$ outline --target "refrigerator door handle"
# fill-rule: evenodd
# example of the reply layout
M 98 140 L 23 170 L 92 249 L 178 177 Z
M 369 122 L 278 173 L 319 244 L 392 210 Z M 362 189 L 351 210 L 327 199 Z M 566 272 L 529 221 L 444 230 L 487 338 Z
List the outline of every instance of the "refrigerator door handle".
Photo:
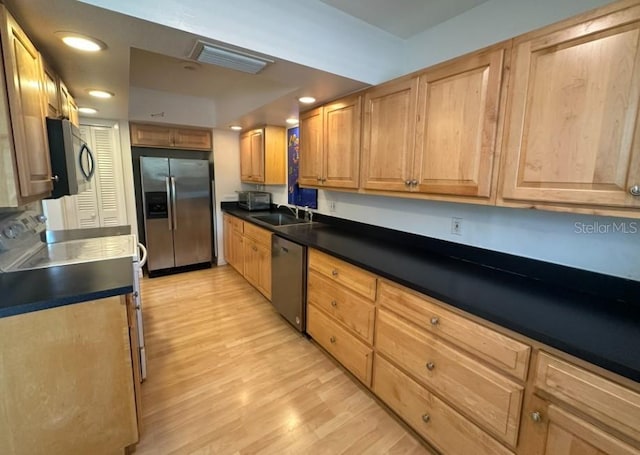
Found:
M 165 177 L 166 190 L 167 198 L 167 206 L 168 214 L 167 212 L 168 218 L 168 229 L 173 230 L 172 225 L 173 214 L 172 199 L 170 181 L 170 177 Z
M 171 176 L 173 177 L 170 177 L 171 183 L 171 194 L 172 198 L 171 202 L 173 215 L 173 230 L 176 231 L 178 230 L 177 216 L 176 201 L 176 188 L 175 177 Z

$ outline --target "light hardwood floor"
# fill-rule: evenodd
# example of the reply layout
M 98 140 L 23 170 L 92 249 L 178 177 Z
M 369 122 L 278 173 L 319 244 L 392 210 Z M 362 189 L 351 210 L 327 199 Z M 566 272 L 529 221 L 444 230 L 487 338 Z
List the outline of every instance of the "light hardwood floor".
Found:
M 268 301 L 229 266 L 145 280 L 142 284 L 148 363 L 148 379 L 142 386 L 143 432 L 135 455 L 190 454 L 421 454 L 429 452 L 370 396 L 316 346 L 289 326 L 274 310 Z

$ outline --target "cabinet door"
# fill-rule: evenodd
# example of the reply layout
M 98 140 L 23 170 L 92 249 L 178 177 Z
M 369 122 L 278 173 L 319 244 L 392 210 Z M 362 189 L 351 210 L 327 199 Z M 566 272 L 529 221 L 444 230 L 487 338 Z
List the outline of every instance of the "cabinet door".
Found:
M 244 256 L 244 238 L 242 234 L 232 229 L 231 236 L 230 253 L 227 259 L 230 264 L 241 274 L 244 275 L 244 265 L 245 261 Z
M 317 186 L 322 183 L 323 167 L 323 118 L 322 109 L 321 107 L 300 115 L 300 154 L 298 183 L 303 186 Z
M 243 257 L 244 255 L 244 276 L 249 283 L 256 287 L 259 287 L 260 275 L 260 266 L 259 262 L 260 258 L 258 244 L 253 240 L 244 236 Z
M 159 147 L 172 147 L 172 129 L 168 127 L 153 125 L 131 124 L 130 123 L 131 145 L 136 146 Z
M 173 147 L 196 150 L 211 150 L 212 142 L 211 132 L 207 130 L 200 130 L 176 128 L 173 133 Z
M 232 261 L 231 256 L 232 252 L 231 243 L 231 239 L 232 227 L 230 219 L 228 215 L 224 213 L 223 218 L 223 244 L 225 261 L 230 265 Z
M 354 96 L 331 103 L 323 108 L 324 127 L 323 131 L 324 147 L 324 161 L 323 186 L 343 188 L 357 188 L 359 184 L 360 142 L 361 108 L 361 96 Z
M 638 125 L 638 106 L 640 98 L 640 6 L 634 6 L 593 20 L 532 37 L 528 35 L 514 42 L 505 142 L 504 178 L 502 188 L 502 199 L 597 206 L 640 207 L 640 197 L 630 195 L 630 187 L 640 184 L 640 129 Z
M 246 182 L 258 183 L 264 181 L 264 136 L 262 128 L 243 133 L 240 138 L 241 166 L 241 181 Z
M 44 70 L 45 82 L 45 88 L 47 103 L 47 117 L 56 118 L 60 115 L 60 103 L 57 78 L 56 74 L 49 68 L 45 66 Z
M 254 182 L 264 182 L 264 137 L 263 130 L 255 130 L 250 134 L 251 150 L 251 171 L 250 180 Z
M 33 200 L 44 197 L 50 193 L 52 189 L 50 160 L 45 120 L 45 111 L 46 95 L 44 89 L 44 75 L 41 57 L 33 45 L 8 12 L 2 7 L 2 18 L 1 31 L 4 69 L 7 83 L 9 106 L 20 192 L 21 197 Z
M 265 244 L 260 244 L 256 244 L 258 251 L 258 273 L 259 275 L 257 287 L 267 299 L 271 300 L 271 248 L 269 244 L 268 248 Z
M 490 197 L 494 163 L 503 61 L 505 49 L 501 49 L 461 58 L 453 62 L 426 72 L 419 79 L 418 121 L 417 125 L 414 167 L 418 180 L 417 191 L 426 193 L 484 197 Z
M 65 84 L 61 81 L 59 83 L 60 111 L 60 115 L 63 117 L 68 119 L 70 115 L 69 109 L 70 105 L 69 103 L 70 95 L 67 89 Z
M 418 78 L 413 78 L 389 83 L 376 87 L 368 91 L 365 96 L 362 156 L 362 186 L 366 189 L 372 189 L 398 191 L 407 191 L 411 189 L 411 180 L 415 178 L 412 174 Z
M 529 417 L 535 416 L 537 429 L 544 433 L 538 440 L 539 447 L 526 447 L 533 453 L 544 455 L 640 455 L 640 451 L 622 441 L 606 431 L 555 405 L 547 403 L 544 407 L 532 412 Z M 544 403 L 541 399 L 536 401 Z
M 74 99 L 70 96 L 69 99 L 69 117 L 70 123 L 74 124 L 74 125 L 79 127 L 79 114 L 78 107 Z

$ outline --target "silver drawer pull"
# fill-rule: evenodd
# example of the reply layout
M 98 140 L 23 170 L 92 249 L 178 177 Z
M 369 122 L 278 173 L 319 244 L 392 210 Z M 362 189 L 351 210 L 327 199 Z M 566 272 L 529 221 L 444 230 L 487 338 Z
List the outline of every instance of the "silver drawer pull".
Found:
M 435 326 L 439 324 L 439 318 L 434 316 L 435 317 L 432 317 L 430 321 L 431 325 Z
M 422 419 L 424 423 L 428 423 L 430 420 L 430 415 L 428 414 L 424 414 L 422 417 Z
M 630 194 L 634 196 L 640 196 L 640 185 L 636 185 L 638 184 L 631 186 L 629 189 Z
M 337 342 L 336 341 L 336 340 L 335 336 L 331 336 L 330 338 L 330 342 L 333 343 Z
M 339 273 L 338 270 L 334 269 L 333 271 L 332 269 L 332 274 L 334 277 L 338 276 Z
M 331 300 L 331 306 L 335 308 L 337 307 L 337 303 L 334 299 L 332 302 Z
M 536 411 L 531 413 L 531 418 L 533 422 L 538 423 L 542 421 L 542 417 L 540 413 L 541 412 Z
M 426 368 L 430 371 L 434 370 L 435 366 L 436 365 L 432 362 L 428 362 L 426 365 Z

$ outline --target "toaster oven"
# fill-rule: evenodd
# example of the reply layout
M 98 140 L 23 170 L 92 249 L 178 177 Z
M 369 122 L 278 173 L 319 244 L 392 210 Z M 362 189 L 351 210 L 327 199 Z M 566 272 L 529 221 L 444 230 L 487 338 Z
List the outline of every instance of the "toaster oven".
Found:
M 271 193 L 267 192 L 253 191 L 239 191 L 238 194 L 238 205 L 242 208 L 246 210 L 252 211 L 263 210 L 269 210 L 271 205 Z

